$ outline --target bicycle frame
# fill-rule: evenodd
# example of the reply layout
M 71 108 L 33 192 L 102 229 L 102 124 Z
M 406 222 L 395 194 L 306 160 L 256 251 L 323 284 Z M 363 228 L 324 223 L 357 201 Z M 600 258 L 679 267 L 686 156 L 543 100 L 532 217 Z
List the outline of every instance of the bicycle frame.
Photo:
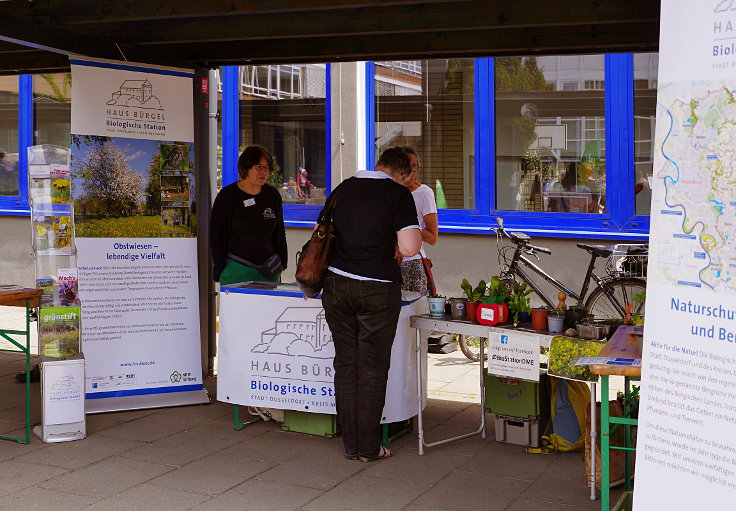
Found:
M 596 259 L 599 257 L 592 253 L 580 293 L 576 293 L 550 275 L 537 265 L 522 254 L 522 246 L 516 245 L 514 255 L 505 274 L 518 276 L 523 281 L 527 283 L 547 305 L 553 308 L 558 304 L 554 302 L 536 286 L 534 282 L 524 270 L 521 265 L 522 264 L 541 277 L 556 288 L 578 301 L 584 299 L 588 292 L 591 279 L 595 281 L 597 286 L 603 288 L 602 282 L 600 278 L 593 274 Z M 618 304 L 614 303 L 617 308 L 620 308 Z

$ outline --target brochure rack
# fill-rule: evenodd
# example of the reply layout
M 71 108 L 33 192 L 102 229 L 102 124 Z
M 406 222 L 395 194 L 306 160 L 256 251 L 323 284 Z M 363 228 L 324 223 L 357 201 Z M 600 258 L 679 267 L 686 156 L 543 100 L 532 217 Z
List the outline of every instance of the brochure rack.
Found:
M 33 432 L 46 442 L 81 439 L 85 437 L 84 394 L 84 360 L 81 347 L 81 309 L 78 293 L 77 255 L 74 240 L 74 216 L 72 194 L 72 178 L 69 163 L 69 150 L 51 144 L 28 147 L 29 198 L 32 224 L 32 241 L 37 289 L 42 291 L 38 316 L 38 349 L 41 360 L 43 423 Z

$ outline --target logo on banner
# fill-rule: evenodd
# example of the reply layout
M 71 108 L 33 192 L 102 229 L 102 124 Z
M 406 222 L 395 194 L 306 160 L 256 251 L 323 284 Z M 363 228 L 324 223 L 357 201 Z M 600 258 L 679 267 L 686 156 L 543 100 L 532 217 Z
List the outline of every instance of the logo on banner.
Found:
M 714 12 L 717 13 L 726 12 L 730 10 L 736 10 L 736 0 L 722 0 L 715 6 Z
M 182 373 L 181 375 L 178 371 L 174 371 L 170 376 L 170 379 L 172 383 L 177 383 L 181 382 L 182 378 Z
M 147 78 L 144 80 L 127 80 L 123 82 L 118 90 L 112 93 L 112 97 L 106 104 L 110 106 L 131 107 L 146 109 L 164 110 L 158 98 L 153 93 L 152 85 Z
M 335 353 L 333 339 L 325 318 L 324 308 L 319 307 L 289 307 L 276 319 L 274 327 L 261 333 L 261 342 L 253 347 L 251 353 L 273 354 L 324 359 L 332 359 Z
M 501 335 L 500 336 L 500 343 L 503 344 L 508 344 L 509 338 L 508 340 L 508 336 L 509 335 L 503 334 Z

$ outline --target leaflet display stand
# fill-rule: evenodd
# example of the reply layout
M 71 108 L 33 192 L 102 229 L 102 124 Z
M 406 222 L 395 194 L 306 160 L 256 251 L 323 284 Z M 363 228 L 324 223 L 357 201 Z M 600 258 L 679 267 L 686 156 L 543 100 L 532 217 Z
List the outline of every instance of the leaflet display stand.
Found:
M 46 443 L 85 438 L 84 393 L 84 360 L 81 347 L 81 306 L 78 294 L 77 256 L 74 241 L 74 217 L 72 195 L 72 179 L 69 164 L 69 150 L 51 145 L 39 145 L 28 148 L 29 197 L 32 223 L 32 241 L 37 287 L 42 291 L 38 316 L 39 349 L 42 386 L 43 424 L 33 430 Z

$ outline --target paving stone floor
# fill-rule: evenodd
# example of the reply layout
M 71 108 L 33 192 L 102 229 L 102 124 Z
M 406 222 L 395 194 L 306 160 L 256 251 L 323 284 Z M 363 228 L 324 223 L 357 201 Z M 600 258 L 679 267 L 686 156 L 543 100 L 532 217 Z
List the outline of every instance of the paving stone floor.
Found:
M 487 414 L 488 438 L 478 436 L 427 449 L 425 456 L 418 456 L 416 431 L 403 436 L 391 443 L 396 455 L 389 459 L 367 464 L 343 459 L 341 440 L 282 431 L 278 422 L 258 422 L 238 432 L 233 429 L 233 406 L 216 401 L 216 377 L 205 380 L 213 403 L 206 405 L 88 415 L 86 440 L 46 445 L 34 436 L 28 446 L 0 438 L 0 511 L 50 510 L 55 511 L 177 510 L 222 511 L 261 509 L 325 511 L 332 510 L 442 510 L 577 511 L 599 509 L 599 502 L 590 501 L 582 453 L 539 455 L 525 453 L 523 447 L 494 441 L 493 414 Z M 459 351 L 448 355 L 430 355 L 428 404 L 424 413 L 426 438 L 429 442 L 478 429 L 480 414 L 478 366 L 465 359 Z M 24 367 L 22 355 L 0 352 L 0 434 L 22 435 L 24 387 L 13 378 Z M 32 384 L 32 424 L 40 422 L 40 384 Z

